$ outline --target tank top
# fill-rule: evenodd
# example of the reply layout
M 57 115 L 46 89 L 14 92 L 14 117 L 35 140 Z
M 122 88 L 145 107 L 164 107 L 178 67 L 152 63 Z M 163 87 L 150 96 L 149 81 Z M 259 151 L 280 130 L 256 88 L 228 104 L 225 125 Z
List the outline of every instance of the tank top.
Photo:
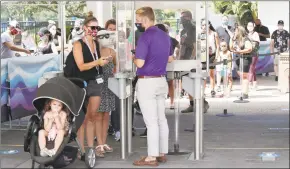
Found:
M 94 60 L 93 58 L 94 56 L 95 60 L 98 56 L 99 59 L 101 56 L 99 48 L 99 45 L 96 41 L 96 46 L 97 56 L 96 55 L 95 53 L 92 57 L 92 54 L 89 48 L 85 42 L 82 39 L 78 40 L 81 43 L 83 56 L 84 63 L 85 63 L 93 62 Z M 103 71 L 101 66 L 99 66 L 97 71 L 96 67 L 93 67 L 92 69 L 84 71 L 80 71 L 78 68 L 76 72 L 76 77 L 83 79 L 86 81 L 92 80 L 96 80 L 95 79 L 99 72 L 99 74 L 103 74 Z
M 216 32 L 211 31 L 210 35 L 209 33 L 208 36 L 208 41 L 209 47 L 212 52 L 208 52 L 214 54 L 216 51 L 215 34 L 214 33 Z

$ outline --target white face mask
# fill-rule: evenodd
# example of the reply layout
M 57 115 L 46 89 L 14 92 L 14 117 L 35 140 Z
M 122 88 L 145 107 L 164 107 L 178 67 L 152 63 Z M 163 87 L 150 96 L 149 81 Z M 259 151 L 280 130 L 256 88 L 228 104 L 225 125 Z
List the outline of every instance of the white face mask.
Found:
M 55 34 L 56 36 L 56 27 L 54 26 L 52 26 L 49 30 L 54 38 Z
M 278 28 L 280 31 L 284 29 L 283 28 L 284 26 L 279 25 Z
M 248 26 L 247 28 L 249 32 L 251 32 L 255 29 L 251 26 Z

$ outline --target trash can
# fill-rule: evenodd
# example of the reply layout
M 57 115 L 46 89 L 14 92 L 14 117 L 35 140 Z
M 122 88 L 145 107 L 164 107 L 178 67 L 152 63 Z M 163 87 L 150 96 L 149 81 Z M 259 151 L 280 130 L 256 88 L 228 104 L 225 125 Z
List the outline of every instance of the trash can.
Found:
M 289 52 L 285 53 L 281 53 L 279 57 L 279 63 L 278 70 L 279 68 L 278 81 L 278 89 L 283 93 L 289 93 L 289 83 L 290 79 L 289 74 L 290 69 L 289 68 Z

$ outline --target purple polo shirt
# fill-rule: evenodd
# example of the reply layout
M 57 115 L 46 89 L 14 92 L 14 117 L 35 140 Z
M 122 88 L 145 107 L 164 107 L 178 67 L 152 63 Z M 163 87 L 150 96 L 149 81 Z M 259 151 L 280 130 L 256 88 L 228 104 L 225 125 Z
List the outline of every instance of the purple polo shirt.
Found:
M 166 75 L 166 67 L 168 62 L 169 56 L 171 56 L 173 53 L 171 49 L 171 41 L 169 35 L 160 29 L 154 26 L 148 28 L 140 37 L 138 40 L 136 49 L 136 53 L 135 55 L 137 59 L 141 59 L 146 61 L 143 67 L 137 69 L 137 75 L 140 76 L 155 76 Z

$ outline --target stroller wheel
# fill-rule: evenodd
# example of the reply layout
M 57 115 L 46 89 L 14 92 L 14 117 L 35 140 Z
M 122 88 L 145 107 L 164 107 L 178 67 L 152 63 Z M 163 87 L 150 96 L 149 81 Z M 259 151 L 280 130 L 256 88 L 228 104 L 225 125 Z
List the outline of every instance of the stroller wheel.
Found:
M 89 148 L 86 153 L 85 162 L 88 168 L 90 168 L 90 169 L 95 167 L 96 159 L 95 149 L 93 148 Z

